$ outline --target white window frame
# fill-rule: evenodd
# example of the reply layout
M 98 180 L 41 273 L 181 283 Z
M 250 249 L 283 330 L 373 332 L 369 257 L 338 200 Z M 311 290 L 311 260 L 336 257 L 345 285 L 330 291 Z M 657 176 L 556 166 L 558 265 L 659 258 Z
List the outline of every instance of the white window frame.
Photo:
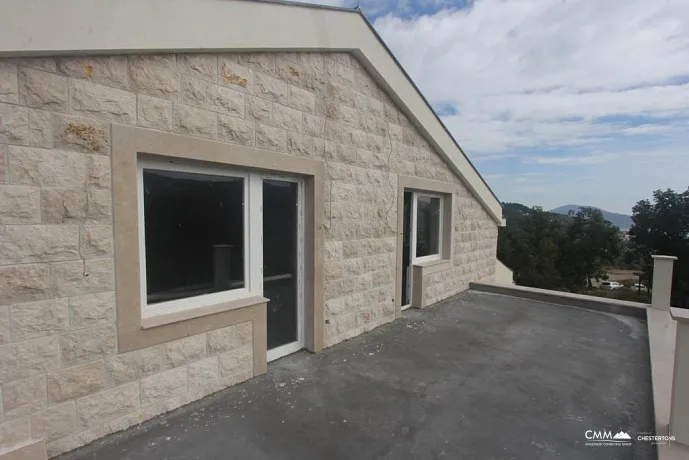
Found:
M 171 161 L 139 159 L 137 163 L 138 185 L 138 225 L 142 315 L 143 319 L 185 311 L 199 309 L 231 301 L 262 295 L 262 219 L 261 215 L 262 175 L 215 166 L 211 167 Z M 244 281 L 245 287 L 236 289 L 161 302 L 149 305 L 147 301 L 145 234 L 143 170 L 148 169 L 233 177 L 244 179 Z
M 440 194 L 420 191 L 414 191 L 412 192 L 411 227 L 411 258 L 412 264 L 441 260 L 443 252 L 443 233 L 444 203 L 444 196 Z M 437 254 L 432 254 L 427 256 L 417 257 L 417 215 L 418 197 L 420 196 L 432 198 L 436 198 L 440 200 L 439 215 L 439 224 L 438 228 L 439 232 L 438 239 L 438 250 Z

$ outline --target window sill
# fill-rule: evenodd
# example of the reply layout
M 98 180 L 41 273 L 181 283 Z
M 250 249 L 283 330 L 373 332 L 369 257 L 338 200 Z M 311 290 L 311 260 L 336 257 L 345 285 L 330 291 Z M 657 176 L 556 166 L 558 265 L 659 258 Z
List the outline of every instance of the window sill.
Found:
M 436 260 L 414 262 L 413 265 L 415 267 L 419 267 L 423 269 L 423 274 L 426 275 L 446 270 L 452 268 L 453 264 L 452 260 L 448 259 L 434 259 Z
M 263 303 L 267 303 L 268 299 L 256 295 L 229 301 L 218 302 L 213 304 L 195 307 L 182 310 L 170 311 L 166 311 L 146 312 L 144 307 L 142 322 L 142 329 L 148 329 L 205 316 L 227 311 L 240 309 Z

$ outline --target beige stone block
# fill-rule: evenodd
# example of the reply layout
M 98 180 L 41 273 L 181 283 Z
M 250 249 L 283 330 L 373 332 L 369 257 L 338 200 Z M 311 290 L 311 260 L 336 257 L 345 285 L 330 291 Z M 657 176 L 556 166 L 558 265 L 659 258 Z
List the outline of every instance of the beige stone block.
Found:
M 92 82 L 113 87 L 125 88 L 127 83 L 127 56 L 90 56 L 88 57 L 72 57 L 59 59 L 57 63 L 57 67 L 60 72 L 72 77 L 91 80 Z
M 80 241 L 80 245 L 79 252 L 83 258 L 96 258 L 110 256 L 113 254 L 113 231 L 111 225 L 85 225 L 81 228 Z
M 87 116 L 112 122 L 127 124 L 136 124 L 136 96 L 134 93 L 102 85 L 97 84 L 84 80 L 73 79 L 71 82 L 71 105 L 72 111 Z
M 298 53 L 298 62 L 305 68 L 313 71 L 318 73 L 322 73 L 324 69 L 324 53 L 316 52 L 309 52 L 305 53 Z
M 188 366 L 188 381 L 190 389 L 209 384 L 219 378 L 219 364 L 217 355 L 197 362 L 190 363 Z
M 275 53 L 242 53 L 237 55 L 238 63 L 244 66 L 263 73 L 274 75 L 275 73 Z
M 253 146 L 255 142 L 255 122 L 222 115 L 218 115 L 218 129 L 219 139 L 223 141 L 244 145 Z
M 186 364 L 186 363 L 204 358 L 206 355 L 206 338 L 204 334 L 201 334 L 162 344 L 162 354 L 161 369 L 168 369 Z
M 208 355 L 213 355 L 229 351 L 252 344 L 252 335 L 253 331 L 251 322 L 246 322 L 240 324 L 231 326 L 213 331 L 208 333 Z
M 352 129 L 337 121 L 331 120 L 325 120 L 324 139 L 334 142 L 346 145 L 352 145 L 353 139 L 352 133 Z
M 46 111 L 34 109 L 29 109 L 29 145 L 36 147 L 49 148 L 53 148 L 53 133 L 52 114 Z
M 14 341 L 26 340 L 48 335 L 53 335 L 69 330 L 69 305 L 67 299 L 50 299 L 47 300 L 29 303 L 13 305 L 10 309 L 11 323 L 11 334 Z
M 54 111 L 67 111 L 69 105 L 68 100 L 68 81 L 67 77 L 61 76 L 46 72 L 26 67 L 19 67 L 19 100 L 21 104 L 42 109 Z
M 109 127 L 108 123 L 87 118 L 55 114 L 53 117 L 53 125 L 55 148 L 86 153 L 96 153 L 108 155 L 109 151 Z
M 235 62 L 230 58 L 221 55 L 219 58 L 219 74 L 218 83 L 242 92 L 253 94 L 254 78 L 254 71 Z
M 321 139 L 316 138 L 292 131 L 287 131 L 287 151 L 292 154 L 306 156 L 321 158 L 324 156 L 325 146 L 325 141 Z
M 217 131 L 217 116 L 215 113 L 201 109 L 174 103 L 173 112 L 173 130 L 178 133 L 209 138 L 215 138 Z
M 45 299 L 50 295 L 49 270 L 48 265 L 17 265 L 6 267 L 0 267 L 0 305 L 27 302 Z
M 279 104 L 274 104 L 273 111 L 273 122 L 278 127 L 300 133 L 302 129 L 301 125 L 302 121 L 302 112 Z
M 0 446 L 7 447 L 24 443 L 30 440 L 31 436 L 30 425 L 30 421 L 29 417 L 24 417 L 26 418 L 16 419 L 0 424 Z
M 172 103 L 166 100 L 139 94 L 138 97 L 138 123 L 140 126 L 158 129 L 161 130 L 170 131 L 172 127 Z
M 152 375 L 141 380 L 141 400 L 143 405 L 153 404 L 157 403 L 176 395 L 181 394 L 187 391 L 187 367 L 178 368 Z
M 247 96 L 246 107 L 246 119 L 266 123 L 271 123 L 273 115 L 273 104 L 269 101 L 252 96 Z
M 0 345 L 5 344 L 11 341 L 10 326 L 9 307 L 5 306 L 0 307 Z M 0 411 L 0 420 L 1 418 L 1 409 Z
M 16 64 L 21 66 L 30 67 L 49 72 L 57 72 L 57 67 L 55 58 L 45 57 L 39 57 L 37 58 L 18 58 L 13 60 Z
M 325 141 L 324 151 L 325 149 L 325 155 L 327 159 L 345 163 L 357 163 L 359 159 L 358 150 L 352 146 L 340 144 L 328 141 Z
M 206 107 L 208 100 L 208 92 L 211 85 L 209 82 L 200 79 L 185 75 L 183 75 L 181 84 L 182 94 L 182 101 L 183 103 L 198 107 Z
M 256 146 L 264 149 L 284 152 L 286 149 L 287 135 L 285 130 L 257 123 L 256 130 Z
M 42 222 L 48 224 L 78 223 L 83 221 L 86 217 L 87 203 L 87 198 L 86 191 L 78 189 L 42 189 L 40 192 L 40 203 L 39 212 Z
M 0 184 L 3 184 L 7 182 L 7 159 L 6 146 L 0 145 Z
M 211 81 L 216 81 L 218 72 L 218 58 L 216 54 L 185 54 L 177 54 L 177 64 L 180 71 L 191 75 Z
M 110 158 L 106 156 L 96 155 L 86 155 L 86 186 L 96 188 L 108 189 L 112 186 L 111 175 L 111 167 Z
M 59 345 L 57 336 L 51 336 L 0 346 L 0 382 L 4 383 L 18 379 L 27 378 L 36 375 L 44 373 L 48 370 L 57 368 L 60 364 L 59 359 Z
M 86 222 L 93 224 L 112 224 L 112 197 L 111 190 L 91 189 L 86 192 L 87 198 L 87 205 Z
M 115 314 L 115 292 L 106 292 L 97 294 L 88 294 L 80 296 L 70 297 L 69 302 L 71 324 L 72 328 L 83 328 L 99 326 L 109 326 L 114 324 Z
M 46 375 L 39 375 L 27 379 L 17 380 L 3 384 L 2 394 L 4 411 L 3 414 L 5 420 L 9 420 L 25 416 L 47 407 L 46 392 Z
M 254 95 L 264 99 L 283 104 L 288 104 L 288 94 L 287 90 L 288 84 L 280 80 L 260 73 L 256 73 L 255 78 Z
M 85 160 L 84 155 L 80 153 L 27 147 L 9 146 L 7 150 L 10 164 L 9 174 L 10 182 L 20 185 L 29 185 L 51 187 L 84 187 L 86 174 L 85 169 Z
M 130 63 L 134 65 L 142 63 L 148 65 L 163 67 L 175 71 L 178 69 L 177 62 L 177 55 L 172 53 L 166 53 L 164 54 L 137 54 L 129 56 Z
M 276 56 L 276 77 L 293 85 L 299 85 L 302 79 L 306 77 L 305 71 L 299 63 L 285 57 L 283 53 Z
M 222 86 L 216 85 L 210 85 L 208 89 L 208 109 L 237 117 L 244 118 L 246 105 L 246 95 L 242 92 Z
M 161 347 L 160 345 L 143 349 L 128 353 L 107 357 L 105 363 L 106 379 L 109 384 L 118 385 L 143 378 L 149 375 L 159 372 L 160 368 L 161 354 Z
M 307 90 L 293 86 L 289 86 L 288 95 L 288 106 L 303 112 L 314 113 L 315 111 L 315 95 Z
M 180 77 L 177 71 L 166 66 L 157 64 L 155 59 L 150 60 L 142 56 L 130 57 L 129 70 L 130 88 L 134 91 L 152 96 L 159 97 L 164 99 L 178 101 L 181 93 L 180 84 Z
M 78 228 L 70 226 L 26 225 L 9 225 L 0 227 L 0 265 L 40 262 L 70 260 L 78 257 L 77 245 L 78 233 Z
M 114 326 L 104 326 L 81 330 L 70 333 L 64 334 L 60 336 L 60 345 L 61 361 L 63 365 L 70 366 L 95 360 L 116 352 L 116 345 L 115 330 Z
M 311 136 L 322 137 L 324 133 L 325 122 L 324 118 L 306 113 L 304 113 L 303 116 L 303 125 L 302 123 L 304 133 Z
M 0 103 L 0 143 L 4 143 L 25 145 L 29 143 L 29 120 L 27 108 L 15 105 Z
M 247 378 L 251 378 L 253 366 L 252 349 L 249 345 L 236 349 L 226 353 L 219 355 L 220 376 L 225 377 L 238 374 L 248 374 Z
M 132 383 L 120 386 L 92 395 L 87 396 L 77 400 L 77 408 L 78 424 L 80 428 L 87 428 L 95 424 L 104 422 L 133 412 L 139 409 L 140 405 L 140 395 L 139 382 Z
M 0 102 L 18 103 L 18 70 L 16 64 L 6 61 L 0 61 Z
M 47 388 L 48 400 L 51 405 L 71 399 L 78 398 L 101 390 L 105 387 L 104 372 L 104 362 L 100 360 L 94 362 L 48 373 Z
M 112 259 L 96 259 L 92 260 L 83 260 L 64 262 L 59 262 L 51 264 L 51 281 L 54 295 L 62 297 L 74 296 L 84 294 L 95 293 L 113 290 L 113 263 Z
M 32 435 L 33 439 L 43 439 L 50 441 L 61 438 L 71 433 L 77 429 L 76 405 L 75 401 L 70 401 L 36 413 L 31 416 Z

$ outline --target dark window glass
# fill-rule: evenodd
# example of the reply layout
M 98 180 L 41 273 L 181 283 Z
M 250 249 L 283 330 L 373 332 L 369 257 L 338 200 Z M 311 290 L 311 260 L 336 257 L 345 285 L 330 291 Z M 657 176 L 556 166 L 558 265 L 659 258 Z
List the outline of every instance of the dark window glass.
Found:
M 143 175 L 147 300 L 148 304 L 241 288 L 245 286 L 244 261 L 244 187 L 242 178 L 215 175 L 145 169 Z
M 417 198 L 417 215 L 416 256 L 420 257 L 439 254 L 440 228 L 440 215 L 441 199 L 436 197 L 432 197 L 420 195 Z

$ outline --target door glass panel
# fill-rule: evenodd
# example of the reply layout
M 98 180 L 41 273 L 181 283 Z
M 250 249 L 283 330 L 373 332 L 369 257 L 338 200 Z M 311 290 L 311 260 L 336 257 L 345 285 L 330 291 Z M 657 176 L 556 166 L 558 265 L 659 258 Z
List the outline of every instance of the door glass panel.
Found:
M 267 321 L 268 349 L 272 349 L 298 340 L 298 291 L 297 262 L 298 184 L 294 182 L 275 180 L 263 180 L 263 285 L 264 297 L 268 298 Z
M 417 198 L 417 224 L 416 247 L 416 257 L 420 257 L 439 254 L 440 228 L 440 210 L 441 202 L 440 198 L 420 195 Z

